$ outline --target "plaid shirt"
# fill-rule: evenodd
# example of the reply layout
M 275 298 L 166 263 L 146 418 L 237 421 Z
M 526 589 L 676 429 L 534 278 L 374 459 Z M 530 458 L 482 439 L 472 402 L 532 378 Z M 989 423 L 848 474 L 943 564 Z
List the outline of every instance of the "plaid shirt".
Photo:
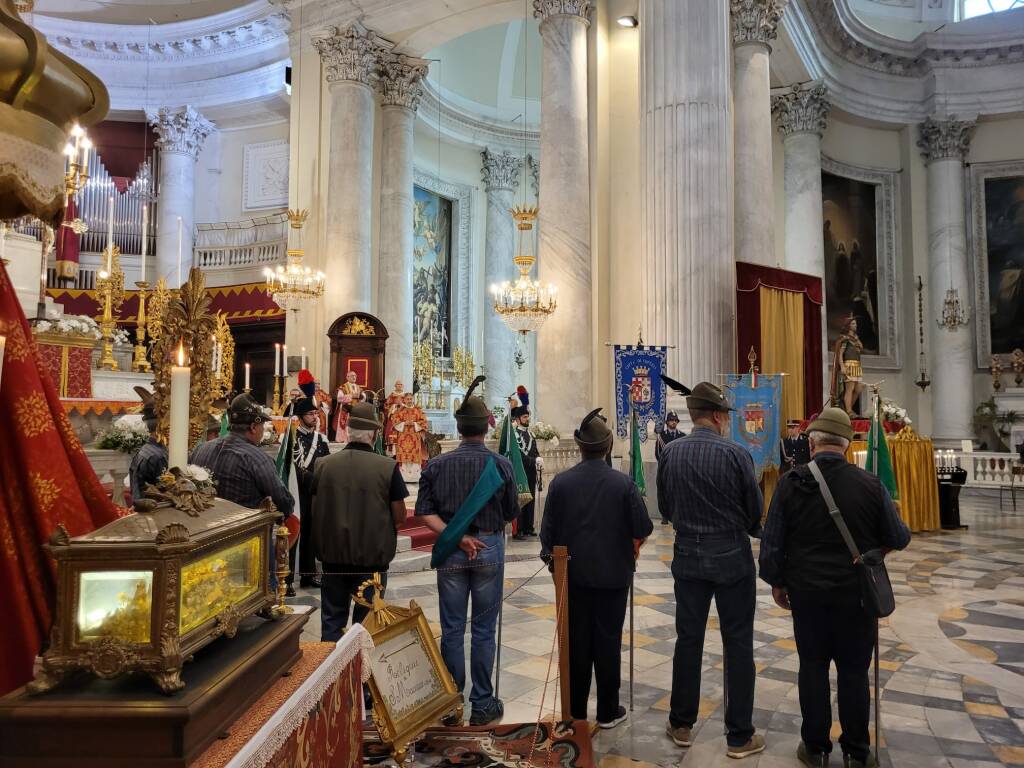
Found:
M 247 508 L 257 508 L 268 495 L 283 515 L 287 516 L 292 513 L 295 500 L 279 478 L 274 461 L 258 447 L 237 434 L 229 434 L 202 444 L 196 448 L 190 459 L 190 463 L 207 468 L 212 474 L 217 487 L 218 496 Z
M 754 472 L 753 460 L 747 450 L 708 427 L 698 426 L 687 436 L 671 441 L 663 451 L 657 473 L 658 503 L 663 516 L 670 517 L 678 534 L 684 537 L 735 532 L 754 534 L 758 531 L 763 501 Z
M 151 437 L 137 452 L 133 458 L 129 470 L 132 501 L 144 498 L 144 489 L 147 484 L 155 484 L 160 476 L 168 467 L 168 449 Z
M 502 530 L 506 522 L 515 519 L 519 512 L 516 484 L 511 463 L 506 458 L 491 451 L 482 443 L 463 441 L 454 451 L 434 457 L 427 462 L 420 477 L 415 510 L 417 516 L 438 515 L 445 523 L 449 523 L 482 474 L 488 457 L 494 458 L 498 472 L 505 480 L 505 484 L 477 514 L 470 532 Z

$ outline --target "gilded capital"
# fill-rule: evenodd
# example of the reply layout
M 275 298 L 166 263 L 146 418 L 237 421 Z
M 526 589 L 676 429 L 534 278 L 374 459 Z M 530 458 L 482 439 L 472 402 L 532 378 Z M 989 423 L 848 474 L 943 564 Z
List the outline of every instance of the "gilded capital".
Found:
M 426 60 L 399 54 L 392 54 L 385 57 L 381 63 L 379 85 L 384 106 L 402 106 L 413 110 L 417 109 L 423 93 L 423 80 L 427 74 L 429 64 Z
M 485 148 L 481 153 L 482 161 L 482 179 L 485 184 L 485 191 L 490 192 L 494 190 L 515 190 L 518 186 L 523 162 L 521 158 L 508 152 L 500 153 L 494 153 Z
M 187 154 L 196 160 L 206 137 L 215 129 L 215 125 L 190 106 L 177 108 L 161 107 L 158 111 L 146 110 L 147 121 L 154 127 L 157 134 L 156 146 L 163 152 L 168 153 Z
M 739 44 L 755 42 L 767 45 L 776 38 L 778 25 L 788 0 L 730 0 L 733 42 Z
M 313 44 L 323 61 L 327 82 L 358 82 L 372 87 L 379 75 L 381 58 L 389 54 L 393 45 L 369 30 L 357 21 L 343 28 L 331 27 L 328 36 L 314 39 Z
M 799 85 L 794 85 L 791 90 L 785 93 L 771 96 L 771 110 L 776 119 L 779 132 L 785 137 L 800 133 L 814 133 L 821 137 L 826 129 L 828 114 L 831 108 L 826 87 L 819 82 L 806 90 Z
M 919 136 L 917 144 L 926 162 L 950 158 L 962 161 L 966 159 L 971 140 L 977 121 L 939 120 L 929 117 L 919 127 Z
M 542 21 L 555 16 L 573 16 L 578 17 L 584 22 L 589 23 L 589 15 L 593 7 L 592 0 L 533 0 L 534 17 Z

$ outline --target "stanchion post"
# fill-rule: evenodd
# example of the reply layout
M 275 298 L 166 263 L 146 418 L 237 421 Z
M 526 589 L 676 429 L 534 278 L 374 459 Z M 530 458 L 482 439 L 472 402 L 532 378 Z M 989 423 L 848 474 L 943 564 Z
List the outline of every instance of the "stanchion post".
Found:
M 567 579 L 568 551 L 566 546 L 557 546 L 553 548 L 554 577 L 556 608 L 556 627 L 559 655 L 559 687 L 561 698 L 561 719 L 566 720 L 571 719 L 570 699 L 568 621 L 568 596 Z

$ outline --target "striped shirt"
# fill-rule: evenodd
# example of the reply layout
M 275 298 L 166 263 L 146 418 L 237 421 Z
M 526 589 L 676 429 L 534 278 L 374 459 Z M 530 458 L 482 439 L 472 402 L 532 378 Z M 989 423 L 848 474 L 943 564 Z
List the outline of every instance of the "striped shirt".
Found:
M 519 512 L 516 487 L 512 466 L 508 459 L 489 450 L 483 443 L 463 441 L 455 450 L 428 460 L 422 472 L 419 482 L 415 510 L 416 516 L 437 515 L 446 523 L 450 522 L 463 502 L 475 485 L 483 471 L 489 456 L 494 458 L 498 472 L 505 480 L 505 484 L 478 513 L 470 529 L 471 533 L 482 531 L 492 532 L 503 529 L 506 522 L 514 520 Z
M 195 449 L 189 462 L 210 470 L 217 488 L 217 496 L 248 508 L 257 508 L 268 495 L 282 514 L 288 516 L 293 512 L 294 499 L 277 474 L 275 463 L 263 450 L 237 434 L 229 434 L 201 444 Z
M 659 508 L 664 516 L 671 518 L 677 534 L 683 537 L 702 535 L 735 533 L 754 534 L 758 531 L 762 510 L 762 496 L 755 476 L 752 458 L 746 449 L 708 427 L 698 426 L 687 436 L 673 441 L 666 447 L 658 464 L 657 481 Z

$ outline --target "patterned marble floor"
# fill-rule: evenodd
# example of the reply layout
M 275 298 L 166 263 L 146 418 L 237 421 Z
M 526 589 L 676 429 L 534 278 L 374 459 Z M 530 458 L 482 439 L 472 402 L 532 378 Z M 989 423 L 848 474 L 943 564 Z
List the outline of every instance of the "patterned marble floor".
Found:
M 881 626 L 882 764 L 894 768 L 991 768 L 1024 765 L 1024 515 L 1000 510 L 994 498 L 968 493 L 962 499 L 962 517 L 970 530 L 916 535 L 907 551 L 890 556 L 888 563 L 898 602 L 897 612 Z M 713 608 L 705 644 L 700 719 L 695 728 L 695 745 L 687 750 L 676 748 L 663 734 L 668 709 L 674 636 L 673 582 L 669 570 L 673 543 L 668 529 L 658 525 L 654 539 L 644 548 L 637 572 L 635 620 L 635 708 L 626 724 L 595 736 L 598 768 L 738 765 L 726 758 L 722 716 L 722 645 Z M 530 722 L 551 711 L 557 683 L 546 685 L 554 626 L 553 585 L 536 560 L 528 559 L 506 566 L 500 694 L 505 703 L 505 722 Z M 755 637 L 757 674 L 754 722 L 769 744 L 764 754 L 743 761 L 743 766 L 795 766 L 800 722 L 796 683 L 798 665 L 790 617 L 772 603 L 768 587 L 759 581 Z M 435 576 L 429 572 L 391 576 L 389 600 L 402 603 L 414 598 L 424 609 L 438 635 Z M 509 557 L 528 557 L 536 552 L 537 544 L 512 542 Z M 624 638 L 622 703 L 627 705 L 628 634 Z M 315 615 L 307 631 L 309 639 L 317 639 L 319 623 Z M 316 596 L 303 592 L 296 601 L 316 605 Z M 837 746 L 831 764 L 842 765 Z

